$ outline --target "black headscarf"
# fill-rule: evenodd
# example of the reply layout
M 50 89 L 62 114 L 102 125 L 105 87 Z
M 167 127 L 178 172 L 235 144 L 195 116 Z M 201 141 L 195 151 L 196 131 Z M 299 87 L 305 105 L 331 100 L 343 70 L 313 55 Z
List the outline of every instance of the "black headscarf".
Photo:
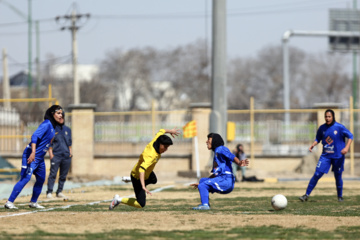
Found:
M 222 138 L 219 134 L 215 133 L 211 133 L 206 137 L 211 138 L 212 138 L 211 148 L 214 152 L 217 147 L 225 145 L 224 144 L 224 142 Z
M 171 138 L 166 135 L 162 135 L 158 137 L 157 140 L 153 143 L 153 147 L 154 147 L 157 153 L 160 153 L 159 148 L 160 148 L 160 144 L 165 145 L 173 145 L 173 143 L 171 139 Z
M 52 105 L 51 107 L 47 109 L 44 116 L 44 120 L 49 119 L 51 123 L 55 130 L 55 128 L 57 125 L 61 125 L 59 126 L 63 125 L 59 123 L 54 119 L 53 115 L 56 111 L 61 110 L 63 110 L 61 106 L 59 105 Z
M 336 122 L 335 118 L 335 114 L 333 110 L 329 109 L 327 109 L 324 114 L 324 117 L 328 111 L 329 112 L 332 114 L 333 120 L 329 125 L 330 126 L 331 126 Z

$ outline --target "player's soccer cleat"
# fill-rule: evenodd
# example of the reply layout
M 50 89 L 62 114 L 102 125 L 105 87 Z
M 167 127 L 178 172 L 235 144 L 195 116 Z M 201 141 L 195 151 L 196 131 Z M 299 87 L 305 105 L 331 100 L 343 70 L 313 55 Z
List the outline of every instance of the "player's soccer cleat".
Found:
M 193 210 L 210 210 L 210 206 L 206 204 L 202 205 L 204 204 L 200 204 L 199 206 L 195 207 L 193 207 Z
M 47 193 L 46 198 L 50 199 L 53 198 L 52 193 Z
M 30 202 L 29 205 L 30 209 L 31 208 L 43 209 L 46 208 L 40 205 L 36 202 Z
M 298 198 L 303 202 L 304 202 L 308 200 L 309 196 L 305 194 L 306 195 L 304 195 Z
M 19 209 L 12 203 L 14 202 L 7 201 L 4 206 L 4 208 L 9 209 Z
M 123 182 L 127 183 L 131 182 L 131 178 L 126 176 L 123 176 L 122 179 Z
M 338 202 L 343 202 L 344 201 L 343 197 L 338 197 Z
M 64 198 L 62 199 L 68 198 L 61 192 L 60 192 L 56 194 L 56 197 L 59 198 Z
M 120 204 L 119 197 L 120 199 L 119 195 L 115 195 L 111 203 L 110 202 L 109 210 L 113 210 L 114 208 Z

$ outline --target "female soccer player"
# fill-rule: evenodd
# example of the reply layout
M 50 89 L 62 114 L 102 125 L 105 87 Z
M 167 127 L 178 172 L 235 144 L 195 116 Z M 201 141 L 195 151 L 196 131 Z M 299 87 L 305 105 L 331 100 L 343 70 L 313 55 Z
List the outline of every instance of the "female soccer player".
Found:
M 306 192 L 306 194 L 298 198 L 303 202 L 307 201 L 312 191 L 315 187 L 318 181 L 323 175 L 324 173 L 328 173 L 331 165 L 333 170 L 336 182 L 338 201 L 341 202 L 343 201 L 343 195 L 342 197 L 343 187 L 342 173 L 344 170 L 345 154 L 348 152 L 353 139 L 353 134 L 341 124 L 335 121 L 335 114 L 333 110 L 329 109 L 325 111 L 325 124 L 321 125 L 317 131 L 316 138 L 312 145 L 310 146 L 309 151 L 312 152 L 312 150 L 321 140 L 323 147 L 323 151 L 318 162 L 315 172 L 308 185 Z M 348 138 L 346 145 L 345 143 L 345 139 Z
M 153 170 L 160 158 L 162 153 L 167 152 L 168 147 L 173 144 L 171 138 L 164 134 L 168 133 L 172 135 L 172 137 L 177 136 L 181 133 L 175 128 L 170 130 L 164 129 L 160 129 L 153 140 L 146 146 L 144 150 L 140 156 L 138 161 L 132 170 L 131 175 L 131 180 L 135 194 L 136 198 L 122 198 L 121 199 L 119 195 L 115 195 L 109 207 L 109 210 L 112 210 L 121 203 L 132 207 L 141 208 L 145 207 L 146 203 L 146 194 L 152 195 L 152 193 L 145 187 L 149 184 L 156 184 L 157 178 Z
M 222 138 L 219 134 L 214 133 L 210 133 L 206 142 L 208 149 L 214 151 L 213 167 L 212 171 L 212 175 L 208 178 L 204 178 L 200 179 L 199 183 L 191 184 L 192 188 L 198 188 L 200 194 L 201 202 L 199 206 L 193 208 L 193 210 L 210 210 L 209 197 L 209 192 L 213 193 L 216 192 L 221 194 L 225 194 L 229 193 L 233 190 L 235 181 L 235 177 L 232 171 L 232 162 L 234 162 L 241 167 L 249 165 L 249 159 L 239 160 L 227 147 L 223 146 L 224 142 Z
M 55 135 L 55 127 L 61 123 L 63 119 L 63 110 L 61 106 L 57 105 L 53 105 L 46 111 L 43 122 L 39 126 L 33 134 L 31 138 L 31 142 L 28 144 L 23 153 L 22 161 L 21 176 L 20 180 L 16 184 L 8 200 L 5 204 L 4 207 L 8 209 L 18 209 L 14 204 L 15 200 L 27 183 L 30 181 L 32 174 L 34 174 L 36 178 L 36 181 L 33 188 L 33 192 L 31 200 L 29 204 L 29 208 L 45 208 L 37 203 L 38 198 L 42 190 L 43 184 L 45 180 L 46 174 L 46 170 L 45 166 L 44 157 Z

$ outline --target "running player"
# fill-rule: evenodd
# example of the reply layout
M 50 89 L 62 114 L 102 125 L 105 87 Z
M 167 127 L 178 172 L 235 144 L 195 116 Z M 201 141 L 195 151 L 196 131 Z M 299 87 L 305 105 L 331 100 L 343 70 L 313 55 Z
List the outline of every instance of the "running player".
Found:
M 241 167 L 246 166 L 250 163 L 248 159 L 240 160 L 226 147 L 224 146 L 224 142 L 222 138 L 219 134 L 215 133 L 210 133 L 206 142 L 208 150 L 214 150 L 214 155 L 212 173 L 211 177 L 200 179 L 199 183 L 191 184 L 192 188 L 198 188 L 200 194 L 201 202 L 199 206 L 193 208 L 193 210 L 210 210 L 209 197 L 209 193 L 213 193 L 216 192 L 222 194 L 228 194 L 233 190 L 235 181 L 235 177 L 232 171 L 232 163 L 234 162 Z
M 298 198 L 303 202 L 308 200 L 309 196 L 315 187 L 318 181 L 323 175 L 325 173 L 327 174 L 331 165 L 333 170 L 336 183 L 338 201 L 341 202 L 343 201 L 343 186 L 342 173 L 344 170 L 345 155 L 349 150 L 351 144 L 353 140 L 353 135 L 346 127 L 339 123 L 335 121 L 335 114 L 333 110 L 329 109 L 325 111 L 325 124 L 321 125 L 317 131 L 316 138 L 312 145 L 310 146 L 309 151 L 312 152 L 312 149 L 321 141 L 323 146 L 323 150 L 317 165 L 315 172 L 308 185 L 305 195 Z M 346 137 L 348 140 L 346 144 L 345 143 Z
M 33 134 L 31 138 L 31 142 L 28 144 L 23 153 L 22 160 L 21 176 L 20 180 L 16 183 L 12 192 L 8 200 L 5 204 L 4 207 L 8 209 L 18 209 L 14 204 L 15 200 L 27 183 L 30 181 L 32 174 L 34 174 L 36 178 L 36 181 L 33 188 L 33 192 L 31 200 L 29 204 L 29 208 L 45 208 L 37 203 L 38 198 L 42 190 L 43 184 L 45 180 L 46 174 L 46 170 L 45 166 L 44 157 L 55 135 L 55 127 L 61 123 L 63 118 L 63 110 L 61 106 L 57 105 L 53 105 L 46 111 L 43 122 L 39 126 Z
M 141 208 L 145 207 L 146 203 L 146 194 L 152 195 L 152 193 L 145 187 L 149 184 L 157 184 L 157 177 L 153 171 L 155 166 L 158 162 L 161 156 L 161 154 L 167 151 L 168 147 L 173 144 L 171 138 L 164 134 L 169 133 L 172 137 L 180 135 L 180 131 L 175 128 L 170 130 L 164 129 L 160 129 L 153 140 L 146 146 L 144 150 L 140 156 L 138 161 L 132 170 L 131 175 L 131 180 L 135 194 L 136 198 L 122 198 L 121 199 L 119 195 L 115 195 L 109 207 L 109 210 L 112 210 L 121 203 L 132 207 Z

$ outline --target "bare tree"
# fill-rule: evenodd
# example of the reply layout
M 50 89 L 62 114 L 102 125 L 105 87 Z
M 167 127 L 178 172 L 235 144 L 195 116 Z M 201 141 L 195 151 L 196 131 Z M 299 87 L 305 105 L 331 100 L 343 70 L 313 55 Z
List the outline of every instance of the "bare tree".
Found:
M 306 65 L 306 70 L 307 76 L 301 84 L 306 91 L 303 91 L 303 96 L 307 101 L 303 102 L 301 106 L 312 107 L 313 103 L 324 102 L 334 102 L 341 103 L 348 102 L 348 99 L 351 94 L 352 83 L 351 80 L 346 72 L 345 66 L 347 66 L 344 56 L 339 54 L 333 54 L 331 55 L 323 53 L 310 55 Z

